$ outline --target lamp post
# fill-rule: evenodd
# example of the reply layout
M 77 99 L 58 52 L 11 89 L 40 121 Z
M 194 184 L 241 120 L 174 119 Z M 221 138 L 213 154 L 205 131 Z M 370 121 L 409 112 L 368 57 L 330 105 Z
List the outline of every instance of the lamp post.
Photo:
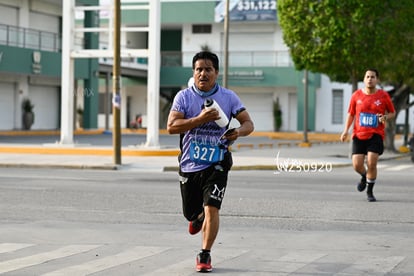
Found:
M 308 72 L 306 69 L 304 72 L 304 142 L 307 143 L 308 141 L 307 128 L 308 130 Z
M 229 38 L 229 20 L 230 22 L 229 15 L 229 4 L 230 0 L 226 0 L 225 14 L 224 21 L 224 58 L 223 77 L 223 87 L 227 88 L 228 84 L 228 69 L 229 65 L 228 62 L 229 58 L 228 58 Z
M 311 144 L 308 140 L 308 70 L 305 70 L 304 73 L 304 77 L 303 81 L 304 87 L 304 109 L 303 121 L 304 119 L 303 126 L 303 142 L 301 143 L 300 144 L 301 147 L 309 147 L 312 145 Z
M 121 146 L 120 123 L 120 109 L 121 105 L 120 82 L 119 80 L 120 76 L 120 16 L 120 0 L 114 0 L 114 20 L 113 51 L 113 98 L 112 102 L 113 106 L 113 148 L 114 146 L 113 155 L 114 164 L 121 165 Z

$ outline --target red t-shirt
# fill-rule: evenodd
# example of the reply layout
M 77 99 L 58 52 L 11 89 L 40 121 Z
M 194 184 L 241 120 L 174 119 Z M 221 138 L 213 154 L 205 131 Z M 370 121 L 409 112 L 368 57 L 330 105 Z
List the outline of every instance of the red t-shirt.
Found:
M 371 138 L 374 133 L 379 134 L 384 140 L 385 132 L 384 134 L 385 124 L 379 122 L 377 114 L 393 113 L 395 110 L 391 99 L 388 93 L 383 90 L 377 90 L 376 93 L 368 95 L 364 93 L 361 88 L 352 94 L 348 111 L 349 114 L 354 116 L 354 124 L 352 137 L 357 137 L 358 139 L 365 140 Z

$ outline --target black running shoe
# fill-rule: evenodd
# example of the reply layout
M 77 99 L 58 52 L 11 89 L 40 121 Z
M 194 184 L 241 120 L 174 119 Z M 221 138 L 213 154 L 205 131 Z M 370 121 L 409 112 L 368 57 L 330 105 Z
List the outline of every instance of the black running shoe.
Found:
M 375 196 L 372 194 L 367 194 L 367 200 L 370 202 L 375 202 L 376 200 Z
M 200 251 L 196 258 L 196 271 L 199 272 L 210 272 L 212 271 L 211 258 L 210 253 Z
M 360 192 L 363 192 L 366 188 L 367 184 L 366 180 L 366 176 L 362 176 L 360 181 L 357 186 L 357 190 Z
M 367 196 L 367 200 L 370 202 L 375 202 L 376 200 L 375 196 L 373 194 L 373 188 L 375 184 L 376 183 L 368 183 Z

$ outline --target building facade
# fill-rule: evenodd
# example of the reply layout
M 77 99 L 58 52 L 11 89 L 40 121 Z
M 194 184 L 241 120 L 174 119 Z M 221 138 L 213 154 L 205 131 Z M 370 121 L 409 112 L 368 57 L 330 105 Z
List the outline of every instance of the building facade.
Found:
M 0 130 L 6 130 L 23 129 L 23 111 L 22 104 L 24 99 L 29 99 L 33 106 L 34 122 L 30 129 L 60 129 L 61 89 L 61 53 L 62 3 L 58 0 L 47 0 L 43 1 L 23 0 L 19 1 L 1 0 L 0 5 Z M 88 82 L 93 62 L 89 60 L 78 60 L 76 66 L 75 75 L 79 82 Z M 75 90 L 72 96 L 76 97 L 85 92 L 81 88 L 80 93 Z
M 231 1 L 231 21 L 229 25 L 228 68 L 228 87 L 236 92 L 245 104 L 255 123 L 256 131 L 271 131 L 275 130 L 274 108 L 277 101 L 282 115 L 282 124 L 280 130 L 287 131 L 297 131 L 303 129 L 304 107 L 304 72 L 295 70 L 289 55 L 289 51 L 283 41 L 281 28 L 277 23 L 275 1 L 255 1 L 256 6 L 240 7 L 239 4 L 247 1 Z M 218 54 L 221 64 L 219 82 L 223 79 L 222 75 L 225 58 L 225 34 L 222 14 L 224 1 L 175 1 L 161 2 L 161 46 L 160 101 L 160 128 L 165 127 L 166 119 L 173 96 L 181 89 L 187 86 L 188 80 L 192 74 L 192 58 L 195 53 L 204 49 L 208 49 Z M 131 119 L 135 114 L 144 114 L 144 126 L 146 110 L 146 87 L 145 82 L 125 88 L 123 96 L 128 101 L 122 106 Z M 320 88 L 320 74 L 309 74 L 308 89 L 308 129 L 315 130 L 315 97 L 317 89 Z M 122 11 L 122 25 L 130 27 L 145 26 L 149 15 L 143 11 Z M 121 46 L 134 48 L 146 46 L 146 35 L 136 32 L 123 35 Z M 110 20 L 101 17 L 101 25 L 110 24 Z M 102 44 L 109 40 L 101 38 Z M 136 64 L 141 61 L 136 59 Z
M 265 0 L 247 1 L 231 1 L 230 14 L 228 54 L 228 87 L 236 92 L 245 104 L 255 123 L 256 131 L 276 131 L 275 107 L 279 106 L 281 117 L 280 131 L 303 131 L 305 117 L 309 131 L 341 132 L 343 128 L 349 100 L 352 93 L 350 85 L 332 82 L 324 75 L 309 73 L 306 82 L 304 72 L 295 70 L 284 42 L 281 28 L 277 22 L 276 1 Z M 60 93 L 62 0 L 0 0 L 0 130 L 22 129 L 22 100 L 28 97 L 34 105 L 35 121 L 31 129 L 59 129 L 61 104 Z M 226 56 L 225 47 L 225 34 L 223 18 L 224 1 L 178 1 L 161 1 L 161 25 L 160 118 L 159 127 L 164 128 L 173 98 L 178 91 L 187 86 L 192 73 L 192 57 L 198 51 L 208 49 L 218 54 L 221 62 L 219 82 L 222 82 Z M 112 60 L 107 57 L 93 60 L 78 59 L 75 65 L 75 108 L 83 111 L 83 121 L 79 124 L 86 128 L 112 128 L 111 107 L 112 73 Z M 143 117 L 142 126 L 146 126 L 147 103 L 146 58 L 128 58 L 122 60 L 121 95 L 121 127 L 128 127 L 138 114 Z M 112 34 L 108 32 L 85 34 L 77 33 L 75 39 L 78 48 L 92 47 L 107 49 L 111 47 Z M 108 27 L 112 26 L 111 10 L 77 14 L 76 25 Z M 144 49 L 148 48 L 148 32 L 123 32 L 121 36 L 121 48 Z M 122 25 L 129 27 L 148 26 L 148 10 L 122 10 Z M 98 5 L 99 1 L 76 1 L 76 5 Z M 101 1 L 101 5 L 109 5 L 112 1 Z M 405 118 L 398 118 L 401 124 Z M 306 117 L 303 110 L 308 110 Z
M 20 129 L 22 125 L 22 110 L 21 103 L 24 98 L 30 98 L 36 113 L 33 128 L 57 129 L 59 125 L 59 97 L 60 75 L 59 60 L 60 38 L 59 33 L 61 13 L 61 8 L 57 5 L 35 1 L 0 1 L 0 8 L 0 129 Z

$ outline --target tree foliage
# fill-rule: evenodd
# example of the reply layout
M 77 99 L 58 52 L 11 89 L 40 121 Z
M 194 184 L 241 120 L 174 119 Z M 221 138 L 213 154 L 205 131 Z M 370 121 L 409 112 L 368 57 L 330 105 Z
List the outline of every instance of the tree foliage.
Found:
M 305 0 L 278 0 L 278 15 L 283 34 L 284 41 L 290 49 L 291 55 L 297 69 L 326 74 L 332 81 L 350 82 L 354 91 L 356 90 L 358 81 L 362 79 L 367 68 L 378 68 L 381 73 L 381 79 L 384 83 L 393 85 L 395 89 L 392 95 L 394 104 L 398 112 L 407 105 L 406 99 L 414 84 L 414 76 L 411 72 L 414 64 L 414 16 L 414 1 L 410 0 Z M 395 131 L 391 128 L 387 133 L 387 138 Z M 391 141 L 387 148 L 393 149 L 393 136 Z
M 393 19 L 390 31 L 387 35 L 388 40 L 386 54 L 382 59 L 382 75 L 381 79 L 386 83 L 394 87 L 390 92 L 396 110 L 396 114 L 414 105 L 414 102 L 409 103 L 409 95 L 414 92 L 414 74 L 412 73 L 414 66 L 414 28 L 413 30 L 414 19 L 413 15 L 414 9 L 414 1 L 402 0 L 404 1 L 393 1 L 394 8 L 389 15 Z M 395 121 L 391 121 L 386 128 L 386 149 L 394 149 L 394 135 L 396 127 Z M 408 143 L 407 135 L 406 139 Z

